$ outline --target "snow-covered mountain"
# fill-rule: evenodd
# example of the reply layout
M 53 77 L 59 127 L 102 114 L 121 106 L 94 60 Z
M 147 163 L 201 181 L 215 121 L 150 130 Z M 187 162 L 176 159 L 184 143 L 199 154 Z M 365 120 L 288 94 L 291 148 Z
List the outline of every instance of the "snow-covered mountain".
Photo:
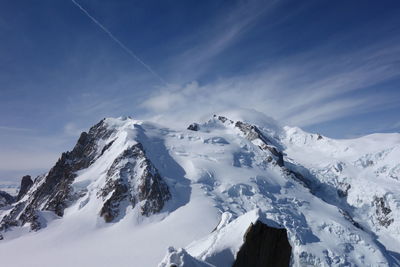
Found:
M 316 134 L 311 134 L 294 127 L 282 127 L 274 121 L 258 113 L 229 112 L 223 116 L 213 116 L 209 121 L 193 123 L 186 130 L 175 130 L 149 122 L 126 118 L 106 118 L 81 135 L 72 151 L 64 153 L 48 173 L 38 177 L 31 184 L 26 177 L 19 196 L 0 209 L 1 226 L 0 263 L 5 266 L 234 266 L 374 266 L 400 266 L 400 134 L 376 134 L 356 139 L 336 140 Z

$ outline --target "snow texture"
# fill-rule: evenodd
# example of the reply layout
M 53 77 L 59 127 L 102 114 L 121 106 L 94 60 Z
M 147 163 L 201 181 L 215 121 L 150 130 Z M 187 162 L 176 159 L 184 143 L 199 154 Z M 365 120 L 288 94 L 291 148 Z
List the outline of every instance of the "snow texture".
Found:
M 0 263 L 5 266 L 131 266 L 231 266 L 243 242 L 243 237 L 250 224 L 259 220 L 272 227 L 285 228 L 292 248 L 291 266 L 399 266 L 400 240 L 400 134 L 376 134 L 355 139 L 335 140 L 316 134 L 311 134 L 294 127 L 282 127 L 271 119 L 257 113 L 226 112 L 187 130 L 175 130 L 149 122 L 127 118 L 108 118 L 103 121 L 107 133 L 96 140 L 91 152 L 92 161 L 74 173 L 69 185 L 70 190 L 62 215 L 39 205 L 35 210 L 41 229 L 33 232 L 28 222 L 9 227 L 1 233 L 4 238 L 0 243 Z M 18 202 L 0 209 L 0 220 L 4 220 L 20 203 L 28 203 L 45 179 L 43 175 L 36 179 L 26 195 Z M 100 216 L 102 209 L 118 187 L 108 187 L 116 181 L 125 185 L 123 193 L 114 198 L 109 210 L 113 215 L 109 221 Z M 141 151 L 121 158 L 125 151 L 129 151 L 140 143 Z M 140 185 L 146 182 L 147 193 L 139 197 Z M 144 170 L 152 175 L 143 175 Z

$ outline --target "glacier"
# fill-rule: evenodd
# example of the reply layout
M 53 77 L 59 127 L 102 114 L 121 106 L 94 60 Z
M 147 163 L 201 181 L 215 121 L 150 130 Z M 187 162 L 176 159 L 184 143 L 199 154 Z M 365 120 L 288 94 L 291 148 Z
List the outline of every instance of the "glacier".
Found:
M 174 129 L 154 123 L 125 117 L 104 119 L 81 136 L 73 150 L 63 154 L 53 168 L 47 173 L 35 178 L 31 187 L 18 200 L 0 209 L 0 263 L 5 266 L 233 266 L 249 227 L 259 222 L 275 229 L 284 229 L 291 248 L 290 266 L 400 266 L 400 134 L 375 134 L 353 139 L 332 139 L 318 134 L 308 133 L 296 127 L 284 126 L 260 113 L 227 111 L 202 122 L 195 122 L 186 129 Z

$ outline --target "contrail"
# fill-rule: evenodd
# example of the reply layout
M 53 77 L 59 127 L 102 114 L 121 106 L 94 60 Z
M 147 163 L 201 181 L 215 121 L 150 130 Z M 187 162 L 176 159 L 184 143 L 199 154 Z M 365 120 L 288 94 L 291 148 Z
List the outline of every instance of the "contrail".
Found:
M 75 5 L 90 19 L 98 26 L 114 41 L 126 52 L 133 58 L 143 66 L 152 74 L 164 84 L 167 85 L 169 84 L 159 75 L 148 65 L 141 60 L 134 52 L 125 45 L 118 39 L 104 26 L 97 20 L 84 8 L 78 3 L 74 0 L 71 0 L 74 5 Z

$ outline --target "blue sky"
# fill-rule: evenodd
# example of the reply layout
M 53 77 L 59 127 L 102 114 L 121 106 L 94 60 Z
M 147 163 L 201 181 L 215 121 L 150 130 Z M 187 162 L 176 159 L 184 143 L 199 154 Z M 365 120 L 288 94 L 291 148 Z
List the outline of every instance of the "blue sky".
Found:
M 371 1 L 288 1 L 235 1 L 209 0 L 195 1 L 75 0 L 166 82 L 162 82 L 125 51 L 69 0 L 1 0 L 0 14 L 0 180 L 14 179 L 25 173 L 37 174 L 51 167 L 62 151 L 71 149 L 80 133 L 104 117 L 128 115 L 141 119 L 150 119 L 179 128 L 206 115 L 228 108 L 253 108 L 273 117 L 283 124 L 299 126 L 307 130 L 338 138 L 353 137 L 375 132 L 399 132 L 400 126 L 400 1 Z

